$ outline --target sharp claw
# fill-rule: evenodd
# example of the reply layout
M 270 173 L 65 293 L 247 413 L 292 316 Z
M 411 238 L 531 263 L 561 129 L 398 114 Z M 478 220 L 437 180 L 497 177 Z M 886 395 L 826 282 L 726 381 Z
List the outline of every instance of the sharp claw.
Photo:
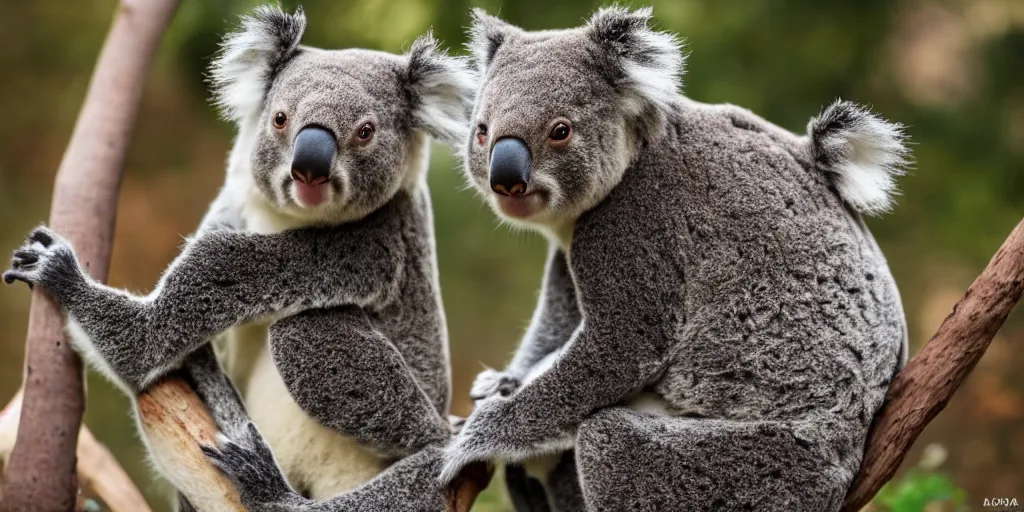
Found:
M 212 459 L 219 460 L 222 454 L 218 449 L 212 446 L 201 444 L 200 448 L 204 455 Z
M 12 260 L 12 266 L 19 267 L 36 263 L 39 261 L 39 255 L 37 252 L 28 250 L 19 250 L 14 252 L 14 257 Z
M 40 243 L 46 247 L 49 247 L 53 242 L 53 238 L 46 230 L 42 229 L 38 229 L 30 235 L 30 240 Z

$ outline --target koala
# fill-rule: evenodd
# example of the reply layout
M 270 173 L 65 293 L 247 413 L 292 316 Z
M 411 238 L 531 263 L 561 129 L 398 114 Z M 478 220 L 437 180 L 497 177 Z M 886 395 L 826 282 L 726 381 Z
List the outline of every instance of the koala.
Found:
M 896 181 L 908 160 L 902 128 L 850 102 L 836 101 L 809 122 L 807 136 L 795 135 L 739 107 L 698 103 L 679 94 L 683 62 L 677 37 L 650 28 L 651 9 L 602 8 L 581 28 L 528 32 L 476 10 L 468 44 L 481 76 L 472 119 L 475 129 L 464 148 L 466 179 L 502 219 L 542 232 L 551 244 L 538 306 L 519 348 L 505 371 L 485 371 L 474 384 L 475 409 L 444 454 L 443 482 L 471 461 L 494 461 L 525 465 L 544 462 L 545 476 L 524 484 L 524 469 L 515 466 L 508 480 L 529 492 L 540 483 L 549 499 L 520 495 L 516 505 L 537 510 L 753 510 L 836 511 L 858 469 L 868 429 L 893 377 L 905 360 L 907 332 L 899 294 L 886 262 L 862 218 L 890 209 Z
M 475 79 L 465 60 L 444 54 L 430 34 L 417 39 L 405 56 L 359 49 L 325 50 L 299 45 L 307 21 L 301 9 L 292 14 L 265 5 L 242 19 L 241 31 L 228 35 L 210 73 L 217 103 L 238 128 L 224 185 L 199 227 L 148 295 L 140 296 L 91 280 L 68 241 L 45 227 L 35 230 L 18 250 L 4 279 L 42 287 L 61 303 L 74 346 L 89 362 L 133 397 L 170 371 L 181 371 L 208 405 L 228 439 L 246 440 L 250 416 L 270 445 L 289 482 L 305 496 L 327 498 L 365 483 L 397 460 L 449 441 L 452 434 L 446 416 L 451 388 L 446 326 L 439 290 L 431 208 L 426 180 L 431 138 L 455 145 L 464 140 Z M 217 502 L 185 468 L 163 466 L 164 475 L 200 510 L 212 510 Z M 158 466 L 165 457 L 150 450 Z

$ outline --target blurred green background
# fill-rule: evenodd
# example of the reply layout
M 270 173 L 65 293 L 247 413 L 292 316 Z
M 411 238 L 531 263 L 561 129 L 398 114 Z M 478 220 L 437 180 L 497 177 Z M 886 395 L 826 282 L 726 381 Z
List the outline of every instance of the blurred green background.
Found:
M 661 0 L 651 1 L 659 26 L 685 36 L 690 54 L 684 93 L 699 101 L 736 103 L 801 134 L 808 119 L 837 96 L 868 104 L 890 119 L 906 124 L 914 143 L 915 171 L 900 181 L 903 192 L 894 213 L 868 221 L 887 255 L 903 294 L 914 352 L 922 346 L 1024 212 L 1024 0 L 853 0 L 822 2 L 811 0 Z M 218 119 L 208 100 L 203 73 L 222 33 L 236 25 L 237 17 L 258 3 L 250 0 L 184 1 L 164 41 L 148 83 L 123 182 L 110 283 L 146 292 L 176 253 L 182 236 L 193 230 L 221 183 L 233 127 Z M 4 71 L 0 89 L 0 255 L 9 254 L 32 227 L 46 220 L 52 182 L 115 6 L 114 0 L 4 2 L 0 3 L 0 66 Z M 537 235 L 506 230 L 464 185 L 449 149 L 437 146 L 431 171 L 443 292 L 450 326 L 456 414 L 469 413 L 467 391 L 474 375 L 486 365 L 500 367 L 507 360 L 530 317 L 542 269 L 544 245 Z M 941 471 L 966 493 L 966 506 L 980 509 L 983 498 L 1024 496 L 1024 315 L 1017 312 L 1009 320 L 962 389 L 919 440 L 917 450 L 929 445 L 943 453 Z M 309 22 L 305 44 L 333 48 L 361 46 L 401 53 L 417 35 L 430 28 L 451 48 L 461 53 L 470 6 L 480 6 L 528 29 L 578 26 L 602 1 L 575 1 L 305 0 Z M 158 511 L 166 507 L 166 488 L 152 479 L 132 423 L 127 400 L 101 379 L 90 375 L 87 425 L 120 459 Z M 0 289 L 0 404 L 20 386 L 29 292 L 18 287 Z M 477 509 L 507 510 L 506 498 L 492 486 Z

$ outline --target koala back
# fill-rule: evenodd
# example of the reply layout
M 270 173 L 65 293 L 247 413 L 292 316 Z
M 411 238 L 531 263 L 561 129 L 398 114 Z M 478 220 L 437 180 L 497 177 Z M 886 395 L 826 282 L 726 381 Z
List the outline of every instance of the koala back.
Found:
M 639 335 L 660 339 L 668 364 L 655 389 L 665 397 L 674 413 L 725 418 L 794 420 L 836 414 L 867 428 L 899 363 L 907 333 L 898 293 L 883 256 L 859 216 L 834 192 L 830 178 L 815 165 L 810 139 L 794 135 L 736 107 L 706 105 L 679 98 L 668 117 L 664 135 L 647 146 L 608 197 L 578 220 L 572 246 L 572 263 L 588 324 L 626 323 Z

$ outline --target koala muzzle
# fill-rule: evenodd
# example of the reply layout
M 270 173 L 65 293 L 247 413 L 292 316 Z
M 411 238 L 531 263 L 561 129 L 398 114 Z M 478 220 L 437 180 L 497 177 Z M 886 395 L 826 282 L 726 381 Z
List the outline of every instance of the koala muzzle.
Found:
M 532 159 L 530 150 L 526 143 L 521 139 L 513 137 L 505 137 L 497 140 L 492 148 L 489 172 L 491 189 L 496 193 L 507 196 L 521 196 L 526 194 L 531 175 Z
M 291 173 L 293 178 L 307 185 L 319 185 L 327 181 L 331 173 L 337 145 L 336 138 L 329 130 L 316 126 L 308 126 L 300 130 L 294 141 L 293 158 L 291 166 Z

